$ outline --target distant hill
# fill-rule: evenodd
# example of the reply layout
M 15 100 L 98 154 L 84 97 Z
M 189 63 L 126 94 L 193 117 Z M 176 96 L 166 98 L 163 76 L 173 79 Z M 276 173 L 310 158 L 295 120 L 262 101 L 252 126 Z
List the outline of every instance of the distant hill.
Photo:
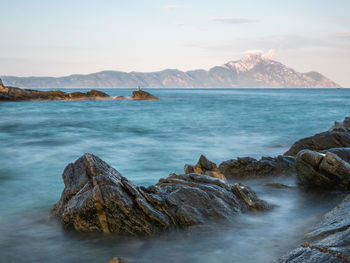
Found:
M 32 88 L 127 88 L 129 87 L 134 88 L 139 85 L 142 87 L 163 88 L 220 87 L 241 87 L 239 88 L 250 87 L 303 88 L 341 88 L 338 84 L 334 82 L 317 72 L 300 73 L 284 65 L 277 61 L 270 59 L 259 53 L 245 54 L 242 59 L 238 61 L 231 61 L 221 66 L 216 66 L 207 71 L 205 70 L 193 70 L 184 72 L 176 69 L 168 69 L 157 72 L 145 73 L 135 72 L 105 71 L 84 75 L 73 75 L 62 77 L 27 77 L 1 76 L 5 85 Z

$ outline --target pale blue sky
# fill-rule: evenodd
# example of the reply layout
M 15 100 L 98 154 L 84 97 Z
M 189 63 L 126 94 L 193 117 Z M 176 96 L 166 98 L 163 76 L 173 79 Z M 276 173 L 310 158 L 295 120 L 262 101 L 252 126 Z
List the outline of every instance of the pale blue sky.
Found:
M 350 88 L 350 1 L 346 0 L 298 0 L 259 0 L 231 1 L 217 0 L 213 1 L 149 0 L 138 1 L 86 0 L 48 0 L 44 1 L 32 0 L 0 0 L 0 36 L 0 75 L 30 76 L 35 75 L 59 76 L 77 73 L 89 73 L 104 70 L 139 71 L 154 71 L 169 68 L 184 70 L 201 68 L 208 69 L 213 66 L 223 64 L 230 60 L 238 60 L 246 50 L 258 49 L 265 51 L 273 49 L 276 59 L 300 72 L 315 70 L 322 73 L 344 86 Z

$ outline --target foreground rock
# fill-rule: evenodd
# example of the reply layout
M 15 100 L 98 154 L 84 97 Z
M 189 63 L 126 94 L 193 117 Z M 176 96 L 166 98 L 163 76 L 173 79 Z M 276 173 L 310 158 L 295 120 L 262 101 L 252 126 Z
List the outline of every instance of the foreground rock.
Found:
M 219 166 L 220 171 L 226 178 L 241 179 L 245 178 L 245 179 L 263 176 L 276 175 L 282 175 L 295 172 L 294 163 L 295 158 L 286 156 L 279 156 L 275 157 L 263 157 L 259 160 L 249 157 L 239 158 L 226 161 L 222 162 Z
M 43 101 L 48 100 L 88 100 L 105 99 L 109 99 L 110 96 L 100 91 L 95 90 L 91 90 L 85 93 L 79 92 L 68 93 L 60 91 L 42 91 L 27 89 L 23 89 L 12 87 L 4 87 L 0 81 L 0 101 L 26 101 L 39 100 Z
M 238 184 L 230 185 L 218 179 L 198 174 L 177 175 L 172 173 L 167 179 L 160 179 L 157 185 L 145 188 L 137 186 L 124 177 L 116 170 L 96 156 L 89 154 L 85 154 L 74 163 L 67 166 L 62 175 L 65 187 L 60 200 L 53 208 L 52 214 L 60 220 L 64 228 L 85 232 L 97 231 L 107 233 L 112 232 L 130 235 L 149 235 L 172 228 L 180 228 L 203 223 L 209 220 L 229 219 L 232 215 L 251 210 L 260 210 L 267 209 L 268 205 L 257 197 L 248 187 Z
M 350 147 L 350 117 L 346 117 L 343 122 L 335 122 L 334 126 L 331 127 L 328 131 L 320 133 L 310 137 L 304 138 L 294 143 L 292 146 L 284 155 L 290 156 L 294 156 L 298 154 L 298 152 L 304 149 L 307 149 L 315 151 L 320 151 L 340 147 Z
M 184 172 L 187 174 L 193 173 L 202 174 L 212 177 L 220 179 L 227 182 L 226 178 L 220 171 L 217 167 L 216 164 L 210 161 L 203 155 L 201 155 L 197 164 L 193 166 L 188 164 L 184 166 Z
M 315 230 L 306 235 L 307 242 L 302 245 L 285 256 L 284 256 L 277 260 L 278 263 L 287 263 L 322 262 L 332 262 L 336 263 L 345 262 L 350 263 L 350 195 L 345 198 L 341 204 L 326 214 L 320 224 L 315 229 Z
M 338 149 L 331 150 L 321 153 L 309 150 L 303 150 L 298 153 L 295 163 L 298 181 L 299 185 L 306 188 L 335 189 L 346 190 L 350 190 L 350 163 L 347 162 L 350 158 L 350 148 Z

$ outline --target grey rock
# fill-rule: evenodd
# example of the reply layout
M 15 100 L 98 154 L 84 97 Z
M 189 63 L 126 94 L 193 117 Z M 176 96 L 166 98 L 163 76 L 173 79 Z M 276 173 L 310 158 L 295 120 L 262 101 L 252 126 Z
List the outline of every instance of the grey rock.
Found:
M 289 156 L 294 156 L 298 154 L 298 152 L 304 149 L 307 149 L 315 151 L 320 151 L 340 147 L 340 148 L 345 147 L 350 147 L 350 117 L 346 117 L 343 122 L 335 122 L 334 126 L 331 127 L 328 131 L 313 135 L 313 136 L 301 139 L 294 143 L 288 151 L 283 154 Z
M 305 237 L 307 241 L 298 248 L 297 248 L 286 255 L 278 259 L 276 262 L 281 263 L 327 262 L 337 263 L 350 262 L 350 194 L 343 201 L 342 203 L 325 215 L 320 223 L 316 226 L 314 230 L 307 234 Z
M 259 160 L 250 157 L 246 157 L 234 159 L 222 162 L 219 166 L 219 170 L 228 178 L 238 179 L 247 178 L 275 175 L 282 175 L 292 173 L 294 172 L 294 162 L 295 158 L 286 156 L 278 156 L 276 157 L 263 157 Z
M 319 153 L 314 151 L 308 150 L 302 150 L 297 154 L 295 165 L 297 174 L 298 184 L 303 187 L 308 188 L 333 189 L 347 190 L 350 189 L 350 164 L 331 151 L 324 153 Z
M 67 166 L 62 175 L 65 186 L 59 201 L 52 210 L 52 215 L 58 219 L 64 228 L 84 232 L 90 232 L 95 231 L 109 233 L 116 233 L 130 235 L 149 235 L 173 228 L 183 228 L 213 220 L 228 220 L 234 215 L 251 210 L 262 210 L 270 208 L 267 203 L 257 198 L 256 194 L 248 187 L 240 184 L 230 185 L 219 179 L 195 173 L 179 175 L 171 174 L 168 178 L 160 179 L 156 185 L 148 187 L 136 186 L 116 170 L 96 156 L 85 153 L 82 157 Z

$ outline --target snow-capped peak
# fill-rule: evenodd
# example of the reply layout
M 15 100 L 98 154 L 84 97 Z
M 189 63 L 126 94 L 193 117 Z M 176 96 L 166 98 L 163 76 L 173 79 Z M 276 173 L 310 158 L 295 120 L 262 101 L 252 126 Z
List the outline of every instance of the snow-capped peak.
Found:
M 235 68 L 237 72 L 244 72 L 248 71 L 252 69 L 258 64 L 263 61 L 268 61 L 272 59 L 273 55 L 273 51 L 271 50 L 265 53 L 263 51 L 257 50 L 251 50 L 253 51 L 248 51 L 244 53 L 244 55 L 241 60 L 237 61 L 231 61 L 224 65 L 225 66 L 231 69 Z

